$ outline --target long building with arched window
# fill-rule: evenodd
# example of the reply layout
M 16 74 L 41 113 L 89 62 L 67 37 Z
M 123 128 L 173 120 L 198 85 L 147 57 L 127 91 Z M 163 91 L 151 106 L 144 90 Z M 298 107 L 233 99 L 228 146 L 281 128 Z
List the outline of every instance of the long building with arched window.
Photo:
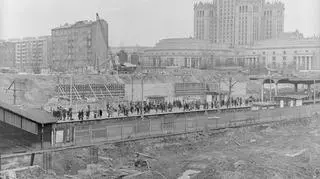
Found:
M 237 66 L 242 67 L 259 69 L 263 68 L 299 70 L 320 70 L 320 39 L 316 38 L 311 39 L 301 38 L 272 39 L 270 40 L 260 41 L 251 46 L 231 48 L 225 45 L 214 44 L 209 41 L 199 40 L 192 38 L 173 38 L 171 39 L 165 39 L 161 40 L 152 48 L 145 50 L 142 60 L 144 67 L 160 68 L 173 66 L 178 67 L 201 69 L 213 69 L 223 67 Z
M 221 45 L 213 44 L 208 41 L 198 40 L 191 38 L 175 38 L 171 39 L 165 39 L 161 40 L 152 48 L 145 50 L 143 59 L 143 63 L 144 67 L 159 67 L 157 68 L 175 66 L 181 67 L 201 69 L 208 69 L 228 65 L 228 63 L 233 64 L 235 60 L 235 54 L 233 50 L 229 48 L 225 45 Z

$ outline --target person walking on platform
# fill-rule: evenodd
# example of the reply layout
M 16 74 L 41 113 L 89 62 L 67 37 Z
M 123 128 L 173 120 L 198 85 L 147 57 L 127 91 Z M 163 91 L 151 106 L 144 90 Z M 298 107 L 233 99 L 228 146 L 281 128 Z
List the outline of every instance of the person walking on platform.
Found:
M 101 108 L 99 111 L 99 117 L 101 118 L 103 114 L 103 112 Z
M 72 108 L 69 108 L 68 112 L 68 116 L 69 120 L 73 120 L 72 117 Z
M 87 121 L 88 120 L 90 116 L 90 105 L 88 105 L 87 107 L 86 116 Z
M 78 111 L 78 120 L 81 120 L 81 111 Z
M 80 113 L 80 118 L 83 122 L 84 118 L 84 113 L 83 108 Z
M 62 116 L 64 122 L 66 119 L 67 112 L 66 109 L 63 108 L 62 111 Z

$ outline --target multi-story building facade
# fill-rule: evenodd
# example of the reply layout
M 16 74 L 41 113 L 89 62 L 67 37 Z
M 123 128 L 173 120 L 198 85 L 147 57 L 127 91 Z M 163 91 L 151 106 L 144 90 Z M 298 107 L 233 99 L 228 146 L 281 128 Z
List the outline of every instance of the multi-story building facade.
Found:
M 160 68 L 171 67 L 179 67 L 201 69 L 212 69 L 218 67 L 228 66 L 232 66 L 235 59 L 235 54 L 232 49 L 225 45 L 214 44 L 209 41 L 200 40 L 189 38 L 175 38 L 171 39 L 164 39 L 159 41 L 153 48 L 145 50 L 143 58 L 142 63 L 144 67 Z
M 211 69 L 223 67 L 228 67 L 232 66 L 243 67 L 257 72 L 261 72 L 267 68 L 286 71 L 287 70 L 295 71 L 306 70 L 320 70 L 320 39 L 311 39 L 301 38 L 299 34 L 298 37 L 286 39 L 285 38 L 260 41 L 250 46 L 245 47 L 229 48 L 229 46 L 220 44 L 214 44 L 208 41 L 187 38 L 175 39 L 164 39 L 159 41 L 153 48 L 145 50 L 144 54 L 143 63 L 144 67 L 149 67 L 160 68 L 173 66 L 180 67 L 202 69 Z
M 283 33 L 284 31 L 284 4 L 279 2 L 271 3 L 267 2 L 264 6 L 263 14 L 262 19 L 262 35 L 261 39 L 263 40 L 275 38 L 279 36 L 279 34 Z
M 50 41 L 51 37 L 49 36 L 43 36 L 41 37 L 26 37 L 28 38 L 10 40 L 11 42 L 15 44 L 15 66 L 19 71 L 24 72 L 41 73 L 41 70 L 48 67 L 48 62 L 50 59 Z
M 265 39 L 276 38 L 279 33 L 283 32 L 284 23 L 284 6 L 281 2 L 271 3 L 265 3 L 265 0 L 213 0 L 213 3 L 196 3 L 194 6 L 194 35 L 196 39 L 203 40 L 208 40 L 214 43 L 218 43 L 227 44 L 231 46 L 248 45 L 253 45 L 254 42 Z
M 11 42 L 5 41 L 1 41 L 0 44 L 0 67 L 15 67 L 15 44 Z
M 290 70 L 294 71 L 307 70 L 320 70 L 320 39 L 289 39 L 285 40 L 277 39 L 270 40 L 262 41 L 247 49 L 246 52 L 247 57 L 249 56 L 253 56 L 256 58 L 252 58 L 257 63 L 265 62 L 265 66 L 269 68 L 281 70 Z
M 235 39 L 234 44 L 237 45 L 251 45 L 255 42 L 260 40 L 261 35 L 262 23 L 262 19 L 261 15 L 263 11 L 263 5 L 264 1 L 260 0 L 242 0 L 237 3 L 235 12 Z
M 216 33 L 216 26 L 215 22 L 216 14 L 214 11 L 214 7 L 215 7 L 213 3 L 204 3 L 200 2 L 200 3 L 194 5 L 194 32 L 194 36 L 198 38 L 196 39 L 203 40 L 209 40 L 213 42 L 217 42 L 215 31 Z
M 216 17 L 215 21 L 216 27 L 214 32 L 216 35 L 216 43 L 228 44 L 229 45 L 234 45 L 235 35 L 235 23 L 236 19 L 235 15 L 235 11 L 237 3 L 235 0 L 214 0 L 214 4 L 216 5 Z
M 77 70 L 94 69 L 98 69 L 101 64 L 107 60 L 108 54 L 108 25 L 106 21 L 101 19 L 97 19 L 96 21 L 80 21 L 73 24 L 66 24 L 63 26 L 52 29 L 52 62 L 51 69 L 60 71 Z

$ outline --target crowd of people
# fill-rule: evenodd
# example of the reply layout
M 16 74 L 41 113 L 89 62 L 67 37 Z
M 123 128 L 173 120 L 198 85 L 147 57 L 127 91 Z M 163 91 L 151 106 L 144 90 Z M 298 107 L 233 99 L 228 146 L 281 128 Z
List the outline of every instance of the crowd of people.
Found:
M 107 103 L 104 109 L 91 109 L 91 105 L 87 105 L 85 109 L 81 109 L 77 111 L 73 112 L 73 109 L 71 108 L 66 109 L 62 107 L 57 107 L 57 109 L 52 111 L 53 115 L 60 120 L 84 120 L 100 118 L 108 118 L 120 116 L 125 116 L 140 115 L 145 114 L 160 113 L 177 112 L 198 110 L 207 109 L 227 108 L 236 107 L 247 106 L 251 103 L 259 100 L 251 97 L 247 99 L 239 98 L 230 98 L 230 100 L 214 100 L 211 102 L 202 102 L 199 100 L 175 100 L 171 102 L 166 101 L 158 102 L 137 102 L 121 103 L 116 105 L 114 104 Z M 74 112 L 77 115 L 73 115 Z

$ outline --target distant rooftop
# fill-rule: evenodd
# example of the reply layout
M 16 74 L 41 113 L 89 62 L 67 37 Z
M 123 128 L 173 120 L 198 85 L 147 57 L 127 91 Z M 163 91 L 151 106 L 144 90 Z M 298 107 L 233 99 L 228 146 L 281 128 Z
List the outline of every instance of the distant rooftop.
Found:
M 260 41 L 256 43 L 252 46 L 253 49 L 274 48 L 284 48 L 295 47 L 293 48 L 302 47 L 313 47 L 320 48 L 320 39 L 308 39 L 302 38 L 304 39 L 274 39 L 262 41 Z
M 51 38 L 51 36 L 49 35 L 45 35 L 47 36 L 32 37 L 15 38 L 13 38 L 9 39 L 3 41 L 5 42 L 17 42 L 30 41 L 37 40 L 41 40 L 49 38 Z M 0 41 L 1 43 L 1 39 Z
M 204 40 L 200 40 L 192 38 L 169 38 L 167 39 L 163 39 L 158 42 L 153 49 L 196 49 L 194 50 L 201 49 L 205 49 L 210 50 L 217 49 L 230 50 L 228 46 L 229 45 L 219 44 L 214 44 L 209 41 Z
M 81 21 L 78 21 L 73 24 L 71 24 L 65 23 L 65 24 L 58 27 L 51 29 L 53 30 L 66 29 L 76 27 L 80 27 L 87 26 L 91 25 L 97 21 L 93 21 L 89 20 L 91 21 L 85 20 Z

